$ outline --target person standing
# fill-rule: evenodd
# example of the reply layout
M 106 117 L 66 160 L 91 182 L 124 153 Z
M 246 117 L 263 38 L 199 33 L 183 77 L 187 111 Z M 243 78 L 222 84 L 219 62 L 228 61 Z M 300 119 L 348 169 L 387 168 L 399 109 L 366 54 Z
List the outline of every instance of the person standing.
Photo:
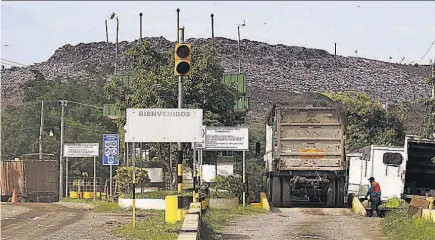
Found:
M 381 202 L 381 188 L 379 183 L 375 181 L 376 180 L 372 177 L 371 177 L 368 179 L 370 183 L 370 187 L 366 195 L 366 198 L 370 195 L 371 208 L 373 217 L 377 217 L 378 215 L 379 210 L 378 208 Z

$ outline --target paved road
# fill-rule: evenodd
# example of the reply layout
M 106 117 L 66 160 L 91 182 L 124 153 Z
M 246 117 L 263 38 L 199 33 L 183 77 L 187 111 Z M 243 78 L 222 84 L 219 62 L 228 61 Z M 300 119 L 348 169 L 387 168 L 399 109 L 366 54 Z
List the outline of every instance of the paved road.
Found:
M 91 210 L 92 206 L 85 204 L 57 203 L 20 203 L 16 205 L 2 203 L 1 236 L 1 240 L 55 240 L 78 239 L 82 240 L 111 239 L 120 239 L 115 237 L 110 233 L 116 225 L 122 224 L 123 220 L 122 216 L 107 215 L 94 213 Z
M 252 216 L 234 221 L 227 227 L 223 231 L 222 238 L 226 240 L 240 239 L 277 240 L 281 239 L 296 240 L 306 239 L 329 240 L 385 240 L 379 229 L 379 223 L 380 219 L 368 218 L 352 215 L 348 209 L 323 209 L 301 208 L 290 208 L 288 209 L 275 209 L 272 213 L 260 216 Z

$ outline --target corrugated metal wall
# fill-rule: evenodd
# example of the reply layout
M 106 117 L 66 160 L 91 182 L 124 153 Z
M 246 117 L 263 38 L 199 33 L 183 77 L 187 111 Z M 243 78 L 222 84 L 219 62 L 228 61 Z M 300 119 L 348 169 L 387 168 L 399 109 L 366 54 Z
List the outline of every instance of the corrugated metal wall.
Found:
M 24 181 L 23 162 L 21 161 L 2 161 L 1 164 L 1 195 L 11 195 L 13 191 L 14 187 L 16 189 L 17 193 L 22 193 L 24 190 Z
M 1 166 L 1 195 L 11 195 L 15 187 L 18 194 L 28 194 L 34 192 L 51 192 L 57 194 L 58 192 L 58 175 L 57 162 L 55 161 L 2 161 Z
M 24 167 L 25 179 L 25 183 L 26 193 L 39 192 L 49 192 L 58 193 L 58 172 L 57 165 L 56 161 L 31 161 L 29 162 L 25 162 Z

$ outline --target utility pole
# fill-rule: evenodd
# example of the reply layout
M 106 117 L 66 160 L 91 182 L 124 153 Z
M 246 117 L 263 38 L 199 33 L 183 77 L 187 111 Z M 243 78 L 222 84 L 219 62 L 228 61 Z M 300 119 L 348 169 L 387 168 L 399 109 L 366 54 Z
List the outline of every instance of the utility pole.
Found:
M 214 30 L 214 15 L 212 12 L 211 17 L 211 23 L 212 39 L 212 47 L 214 51 L 215 45 Z
M 335 67 L 337 67 L 337 44 L 335 41 L 334 46 L 334 53 Z
M 42 160 L 42 137 L 43 133 L 44 119 L 44 101 L 41 101 L 41 114 L 40 125 L 39 142 L 39 160 Z
M 238 24 L 238 55 L 239 59 L 238 68 L 238 72 L 240 75 L 241 71 L 241 57 L 240 42 L 240 28 L 241 26 L 245 26 L 245 23 L 241 24 Z
M 109 45 L 108 30 L 108 22 L 106 18 L 105 22 L 106 36 L 106 41 L 107 45 Z
M 432 84 L 432 99 L 435 99 L 435 58 L 432 65 L 432 75 L 431 73 L 432 80 L 431 78 Z
M 117 74 L 118 62 L 118 57 L 119 41 L 119 20 L 117 16 L 116 18 L 117 25 L 116 36 L 116 55 L 115 70 L 115 74 Z
M 60 147 L 59 166 L 59 200 L 60 202 L 63 198 L 63 151 L 64 131 L 64 122 L 65 106 L 67 105 L 67 101 L 64 100 L 60 100 L 61 104 L 61 130 Z
M 143 15 L 141 11 L 139 15 L 140 17 L 140 41 L 142 41 L 142 19 Z

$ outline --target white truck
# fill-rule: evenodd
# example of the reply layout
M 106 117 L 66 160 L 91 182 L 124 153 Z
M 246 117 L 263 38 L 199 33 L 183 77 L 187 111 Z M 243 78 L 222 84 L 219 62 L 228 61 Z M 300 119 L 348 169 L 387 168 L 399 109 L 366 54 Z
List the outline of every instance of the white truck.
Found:
M 370 184 L 368 180 L 369 177 L 374 177 L 376 181 L 380 183 L 382 193 L 381 200 L 386 200 L 394 196 L 398 198 L 402 198 L 405 176 L 404 171 L 406 167 L 405 155 L 403 147 L 390 147 L 370 145 L 347 154 L 348 164 L 349 162 L 348 187 L 348 193 L 352 193 L 359 197 L 364 197 L 368 190 Z
M 367 193 L 369 186 L 368 178 L 372 176 L 380 183 L 382 192 L 381 199 L 386 200 L 394 196 L 400 198 L 408 200 L 414 195 L 423 195 L 428 194 L 435 195 L 435 140 L 425 139 L 418 136 L 406 135 L 404 147 L 389 147 L 372 145 L 348 153 L 347 157 L 349 165 L 348 184 L 347 193 L 353 193 L 357 196 L 362 197 Z

